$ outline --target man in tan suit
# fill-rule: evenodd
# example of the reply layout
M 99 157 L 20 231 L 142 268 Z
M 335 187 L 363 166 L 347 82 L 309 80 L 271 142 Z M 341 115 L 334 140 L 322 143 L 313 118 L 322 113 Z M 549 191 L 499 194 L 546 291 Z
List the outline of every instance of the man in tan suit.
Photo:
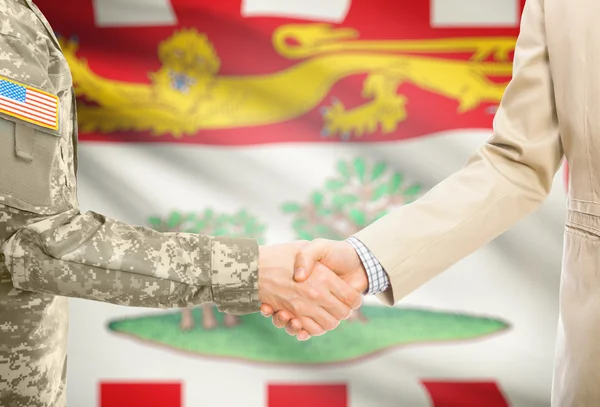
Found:
M 368 248 L 383 270 L 383 278 L 389 278 L 389 286 L 379 295 L 382 301 L 391 306 L 412 291 L 504 232 L 516 222 L 536 210 L 549 193 L 554 176 L 565 154 L 570 166 L 568 215 L 564 238 L 564 256 L 560 295 L 560 308 L 552 398 L 552 407 L 600 407 L 600 56 L 600 2 L 591 0 L 572 1 L 560 0 L 528 0 L 523 11 L 520 34 L 516 45 L 513 76 L 495 117 L 493 137 L 474 154 L 463 168 L 436 186 L 419 200 L 392 213 L 359 232 L 354 236 Z M 306 277 L 317 259 L 349 280 L 365 272 L 360 258 L 348 243 L 319 240 L 306 247 L 297 258 L 297 278 Z M 308 335 L 293 319 L 286 329 L 306 340 Z M 290 313 L 280 313 L 273 318 L 276 325 L 283 326 Z M 270 315 L 270 308 L 263 305 L 263 313 Z

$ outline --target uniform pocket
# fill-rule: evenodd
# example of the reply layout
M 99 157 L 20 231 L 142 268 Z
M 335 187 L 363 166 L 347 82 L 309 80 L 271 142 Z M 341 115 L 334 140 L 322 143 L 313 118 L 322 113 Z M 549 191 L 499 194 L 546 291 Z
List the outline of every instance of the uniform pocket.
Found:
M 38 126 L 31 125 L 3 114 L 0 118 L 0 203 L 19 209 L 42 214 L 55 213 L 66 209 L 66 201 L 63 196 L 63 185 L 57 182 L 57 178 L 52 176 L 57 169 L 56 161 L 60 156 L 60 132 Z

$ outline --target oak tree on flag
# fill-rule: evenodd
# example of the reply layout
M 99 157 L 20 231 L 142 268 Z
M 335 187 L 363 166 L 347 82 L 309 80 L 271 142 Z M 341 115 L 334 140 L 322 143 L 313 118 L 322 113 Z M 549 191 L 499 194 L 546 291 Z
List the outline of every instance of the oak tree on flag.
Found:
M 304 203 L 290 202 L 284 204 L 281 209 L 294 217 L 292 226 L 298 238 L 309 240 L 320 238 L 339 240 L 349 237 L 396 208 L 414 201 L 421 195 L 422 188 L 420 184 L 407 181 L 401 173 L 396 171 L 384 162 L 375 162 L 363 157 L 357 157 L 352 160 L 338 160 L 336 176 L 326 180 L 323 188 L 313 192 L 308 201 Z M 356 311 L 350 319 L 365 320 L 364 316 Z

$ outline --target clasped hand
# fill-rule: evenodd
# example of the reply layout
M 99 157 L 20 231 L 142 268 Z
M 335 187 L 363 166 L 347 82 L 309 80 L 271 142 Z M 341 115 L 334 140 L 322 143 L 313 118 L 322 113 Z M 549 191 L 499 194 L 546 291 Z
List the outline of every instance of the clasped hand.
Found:
M 340 321 L 349 318 L 353 310 L 358 309 L 362 302 L 362 293 L 368 288 L 368 280 L 361 261 L 353 247 L 348 242 L 317 239 L 311 242 L 299 241 L 290 243 L 266 246 L 261 246 L 259 250 L 259 298 L 261 302 L 261 313 L 267 317 L 273 317 L 273 324 L 279 328 L 285 328 L 290 335 L 295 335 L 300 340 L 306 340 L 313 336 L 319 336 L 337 327 Z

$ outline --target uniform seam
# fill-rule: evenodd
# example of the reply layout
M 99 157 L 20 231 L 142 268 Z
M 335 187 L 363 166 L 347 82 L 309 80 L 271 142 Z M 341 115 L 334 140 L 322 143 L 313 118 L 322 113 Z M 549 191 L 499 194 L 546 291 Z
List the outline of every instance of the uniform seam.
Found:
M 37 207 L 45 208 L 49 209 L 53 207 L 52 203 L 48 204 L 41 205 L 30 202 L 28 200 L 21 198 L 18 197 L 9 192 L 4 190 L 5 189 L 0 189 L 0 193 L 2 193 L 6 196 L 22 202 L 32 206 Z M 56 212 L 60 214 L 60 211 Z M 12 206 L 7 204 L 7 206 Z M 36 213 L 38 212 L 34 212 L 32 213 Z
M 586 148 L 586 154 L 588 171 L 588 175 L 589 183 L 592 194 L 592 196 L 596 196 L 594 185 L 592 181 L 592 162 L 590 144 L 588 123 L 587 123 L 589 115 L 587 103 L 589 94 L 588 83 L 588 70 L 587 51 L 583 55 L 584 61 L 583 60 L 584 68 L 584 89 L 583 118 L 584 140 Z
M 569 209 L 569 213 L 570 212 L 574 214 L 579 214 L 588 216 L 596 218 L 599 218 L 600 216 L 590 213 L 574 209 Z
M 595 228 L 575 221 L 568 221 L 568 219 L 565 225 L 567 228 L 572 227 L 578 228 L 586 231 L 592 233 L 596 232 L 596 233 L 600 232 L 600 229 Z M 600 234 L 599 237 L 600 239 Z
M 590 204 L 594 204 L 600 206 L 600 202 L 596 201 L 591 201 L 587 200 L 577 199 L 571 198 L 573 199 L 569 199 L 573 202 L 578 202 Z M 573 210 L 574 211 L 584 213 L 586 212 L 584 212 Z
M 209 240 L 210 248 L 210 262 L 209 260 L 210 268 L 210 287 L 212 302 L 216 304 L 217 300 L 216 295 L 218 291 L 219 290 L 215 290 L 214 275 L 214 238 L 211 237 Z
M 9 37 L 13 39 L 19 40 L 20 41 L 24 44 L 26 44 L 26 42 L 20 37 L 12 34 L 6 33 L 2 33 L 1 36 L 4 37 Z
M 577 229 L 565 229 L 565 234 L 581 239 L 583 239 L 588 242 L 592 244 L 596 245 L 600 244 L 600 237 L 591 235 L 587 231 L 583 231 L 583 232 Z
M 14 273 L 16 269 L 15 264 L 15 256 L 11 255 L 16 252 L 16 247 L 17 239 L 14 239 L 11 243 L 11 251 L 9 271 L 10 270 L 14 271 L 12 272 Z M 24 255 L 23 260 L 23 269 L 21 275 L 22 273 L 23 280 L 22 287 L 25 289 L 29 288 L 29 277 L 27 271 L 27 265 L 25 262 L 26 260 Z M 14 274 L 13 277 L 15 277 Z

